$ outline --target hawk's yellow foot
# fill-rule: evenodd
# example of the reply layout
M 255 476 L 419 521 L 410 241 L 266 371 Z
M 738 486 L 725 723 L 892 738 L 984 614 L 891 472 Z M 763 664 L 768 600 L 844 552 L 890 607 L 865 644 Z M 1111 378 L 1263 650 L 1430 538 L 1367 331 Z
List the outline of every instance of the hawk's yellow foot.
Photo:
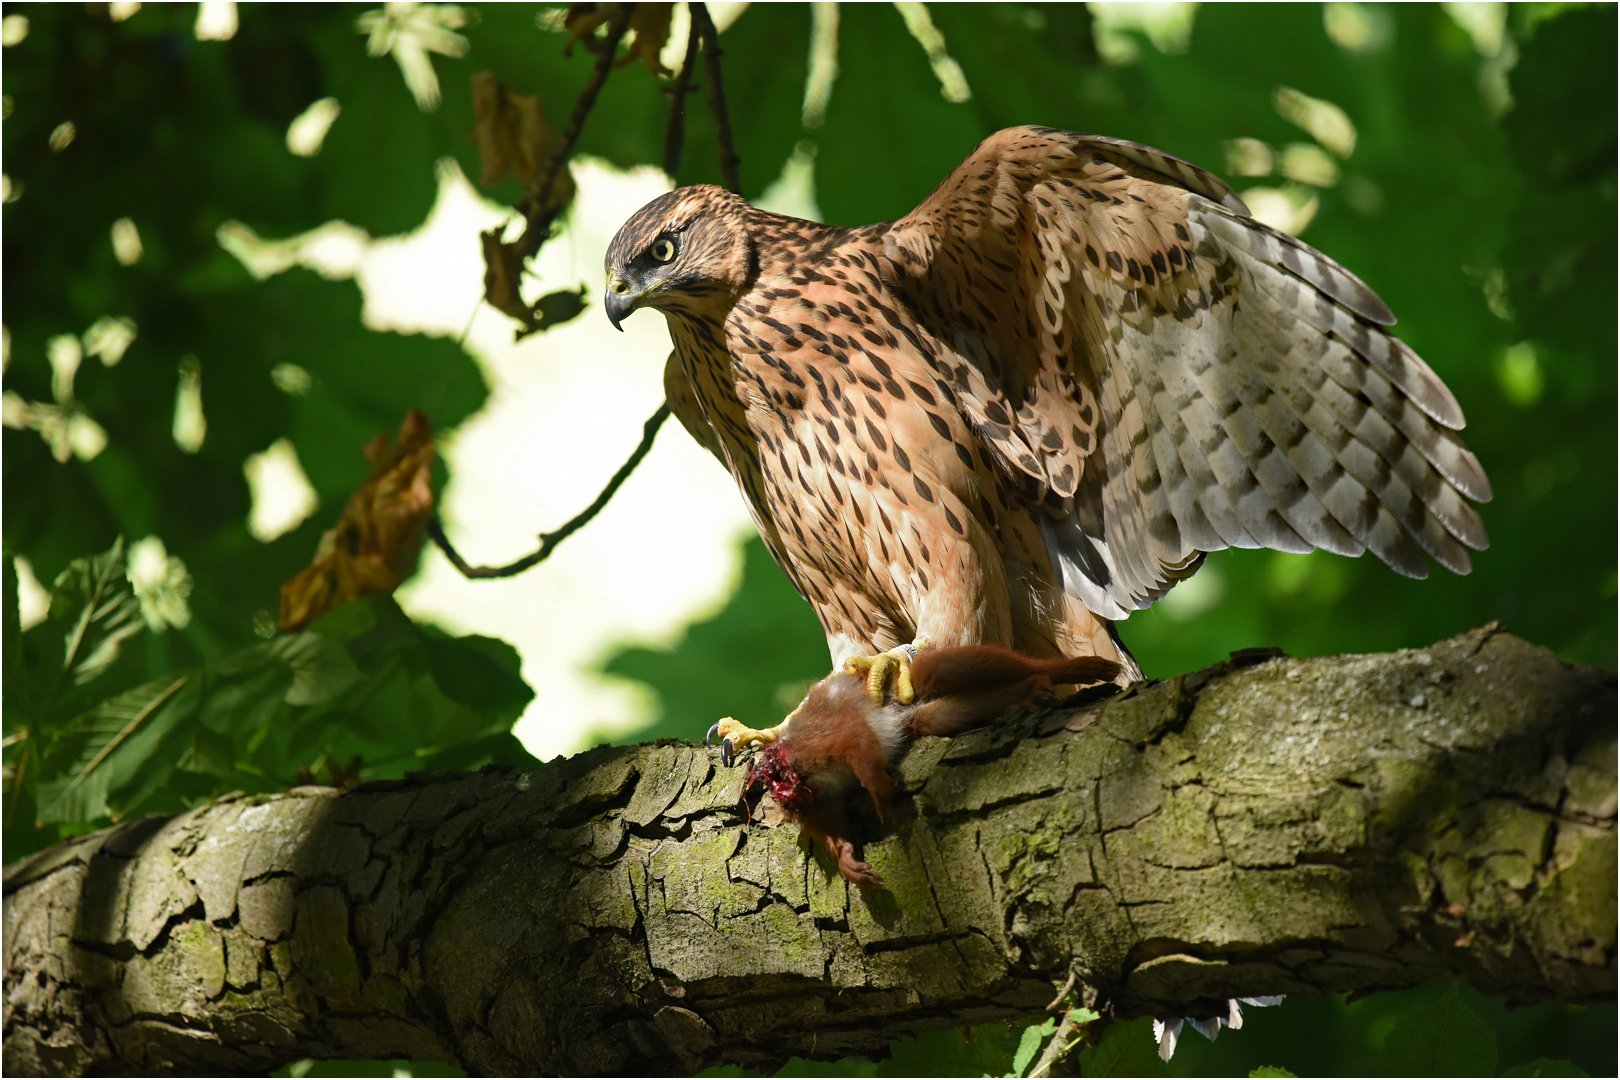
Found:
M 717 736 L 721 739 L 721 754 L 722 766 L 730 767 L 739 752 L 752 746 L 765 747 L 775 742 L 781 728 L 785 723 L 763 730 L 752 729 L 731 717 L 726 717 L 715 723 L 705 735 L 705 747 Z
M 886 690 L 892 676 L 894 699 L 901 704 L 911 704 L 915 697 L 911 674 L 911 664 L 919 652 L 929 647 L 930 643 L 926 637 L 920 636 L 912 643 L 876 655 L 848 657 L 843 664 L 843 670 L 849 673 L 866 676 L 868 693 L 876 704 L 883 704 L 886 699 Z

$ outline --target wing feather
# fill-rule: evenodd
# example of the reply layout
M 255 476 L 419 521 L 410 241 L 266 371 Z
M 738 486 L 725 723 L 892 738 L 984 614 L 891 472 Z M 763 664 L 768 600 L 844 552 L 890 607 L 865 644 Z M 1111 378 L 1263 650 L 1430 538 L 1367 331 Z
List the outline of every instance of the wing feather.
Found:
M 1326 299 L 1336 302 L 1365 319 L 1382 326 L 1395 324 L 1395 318 L 1383 301 L 1355 275 L 1295 238 L 1256 221 L 1246 213 L 1233 215 L 1228 208 L 1217 208 L 1195 193 L 1187 197 L 1187 214 L 1193 221 L 1204 223 L 1232 248 L 1246 253 L 1257 261 L 1282 268 L 1309 285 Z
M 1147 605 L 1196 568 L 1203 553 L 1233 545 L 1375 554 L 1403 574 L 1426 574 L 1425 552 L 1452 570 L 1468 572 L 1468 549 L 1485 547 L 1484 527 L 1469 500 L 1488 501 L 1491 488 L 1477 460 L 1456 434 L 1465 421 L 1454 396 L 1419 357 L 1384 329 L 1395 321 L 1387 306 L 1355 275 L 1302 242 L 1253 220 L 1237 195 L 1214 175 L 1157 150 L 1124 141 L 1037 128 L 1016 128 L 988 139 L 911 214 L 887 228 L 883 276 L 948 350 L 934 362 L 982 440 L 1009 474 L 1035 480 L 1046 544 L 1068 590 L 1099 615 L 1115 619 Z
M 1284 348 L 1274 365 L 1259 365 L 1278 390 L 1290 396 L 1293 411 L 1333 452 L 1337 461 L 1355 475 L 1437 561 L 1460 573 L 1468 572 L 1469 558 L 1459 543 L 1482 550 L 1486 542 L 1482 523 L 1467 502 L 1455 476 L 1464 476 L 1464 486 L 1476 486 L 1468 465 L 1488 494 L 1476 460 L 1464 449 L 1449 470 L 1432 459 L 1448 460 L 1440 450 L 1458 445 L 1443 439 L 1453 433 L 1430 422 L 1425 425 L 1400 407 L 1405 401 L 1386 397 L 1386 410 L 1395 413 L 1395 420 L 1379 410 L 1370 395 L 1362 402 L 1335 380 L 1325 358 L 1332 356 L 1340 367 L 1351 366 L 1350 355 L 1342 343 L 1294 323 L 1291 344 Z M 1280 297 L 1287 290 L 1272 283 L 1251 292 L 1272 327 L 1285 327 L 1295 305 Z M 1259 282 L 1280 275 L 1275 267 L 1257 263 L 1247 269 Z M 1404 419 L 1411 433 L 1400 431 L 1395 422 Z M 1363 362 L 1362 370 L 1375 377 L 1377 372 Z
M 1193 195 L 1189 200 L 1189 220 L 1207 229 L 1230 249 L 1248 255 L 1254 262 L 1287 271 L 1308 289 L 1295 289 L 1294 315 L 1323 333 L 1334 333 L 1345 339 L 1358 354 L 1392 380 L 1435 421 L 1454 430 L 1464 427 L 1464 414 L 1450 391 L 1432 370 L 1403 343 L 1378 329 L 1395 321 L 1387 307 L 1358 279 L 1310 248 L 1249 218 L 1238 220 Z M 1353 317 L 1352 313 L 1379 326 L 1369 326 Z M 1297 252 L 1302 251 L 1311 258 L 1308 264 Z

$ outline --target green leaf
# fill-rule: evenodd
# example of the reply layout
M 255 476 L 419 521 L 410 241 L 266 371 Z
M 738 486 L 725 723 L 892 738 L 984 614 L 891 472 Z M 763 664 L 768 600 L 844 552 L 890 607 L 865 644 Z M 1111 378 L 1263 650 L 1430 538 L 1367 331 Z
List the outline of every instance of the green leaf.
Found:
M 0 653 L 3 657 L 3 683 L 12 687 L 13 694 L 7 696 L 5 714 L 8 734 L 12 728 L 16 683 L 29 678 L 30 674 L 24 662 L 21 645 L 21 619 L 19 586 L 15 560 L 10 551 L 6 549 L 0 558 L 0 598 L 0 619 L 4 619 L 4 633 L 0 635 Z
M 110 785 L 109 772 L 105 770 L 94 770 L 89 773 L 76 775 L 61 775 L 40 783 L 38 793 L 39 806 L 36 812 L 36 821 L 45 824 L 60 822 L 93 822 L 110 816 L 107 796 Z
M 926 1032 L 910 1039 L 899 1040 L 891 1045 L 889 1060 L 877 1064 L 875 1075 L 893 1077 L 1002 1075 L 1007 1071 L 1014 1048 L 1011 1033 L 1005 1024 L 995 1023 L 966 1029 Z M 843 1059 L 848 1062 L 860 1059 Z
M 1296 1077 L 1296 1074 L 1284 1068 L 1277 1066 L 1261 1066 L 1252 1070 L 1248 1075 L 1252 1078 L 1289 1078 Z
M 815 1061 L 797 1057 L 791 1058 L 774 1074 L 779 1077 L 873 1077 L 879 1075 L 879 1065 L 866 1057 L 849 1056 L 829 1062 Z M 898 1048 L 902 1043 L 895 1043 Z
M 944 101 L 927 57 L 907 29 L 901 14 L 889 5 L 850 4 L 840 7 L 839 75 L 828 104 L 825 124 L 817 143 L 817 199 L 829 223 L 854 226 L 896 218 L 909 212 L 977 143 L 993 131 L 968 105 Z
M 1496 1034 L 1462 999 L 1453 984 L 1437 1001 L 1413 1010 L 1400 1017 L 1384 1042 L 1381 1070 L 1388 1075 L 1443 1076 L 1481 1076 L 1494 1074 L 1497 1059 Z
M 180 696 L 190 677 L 184 675 L 176 679 L 162 678 L 110 698 L 70 721 L 57 740 L 83 744 L 72 767 L 40 781 L 38 821 L 44 822 L 91 822 L 112 814 L 107 797 L 117 782 L 138 772 L 162 737 L 195 706 L 195 695 Z
M 62 670 L 71 672 L 75 683 L 81 685 L 98 677 L 117 659 L 124 640 L 144 629 L 139 603 L 125 578 L 124 540 L 120 536 L 106 552 L 75 560 L 57 577 L 52 590 L 50 619 L 66 624 Z
M 205 723 L 195 725 L 191 733 L 190 747 L 177 763 L 177 768 L 185 771 L 220 777 L 230 777 L 235 770 L 235 741 L 226 734 L 215 730 Z
M 422 640 L 433 679 L 439 688 L 448 698 L 491 719 L 506 718 L 513 723 L 535 695 L 521 677 L 521 658 L 511 645 L 498 639 L 475 635 L 456 638 L 426 632 Z
M 317 633 L 334 640 L 346 642 L 354 639 L 375 629 L 380 621 L 374 597 L 367 597 L 338 606 L 319 618 L 310 628 L 311 632 Z
M 1152 1036 L 1152 1021 L 1146 1017 L 1138 1020 L 1111 1023 L 1094 1046 L 1083 1047 L 1078 1056 L 1082 1076 L 1157 1076 L 1166 1074 L 1166 1065 L 1158 1058 L 1157 1045 Z
M 286 664 L 293 671 L 293 683 L 284 696 L 288 704 L 296 706 L 316 705 L 329 701 L 363 680 L 363 674 L 344 645 L 320 634 L 307 632 L 280 637 L 267 648 L 268 655 Z
M 301 767 L 315 767 L 324 755 L 342 763 L 359 756 L 368 777 L 397 777 L 414 768 L 473 769 L 491 765 L 528 768 L 537 764 L 509 731 L 533 693 L 518 675 L 519 659 L 510 645 L 489 638 L 454 638 L 418 627 L 387 597 L 374 597 L 341 608 L 312 631 L 275 638 L 189 671 L 117 694 L 77 715 L 50 735 L 45 763 L 33 770 L 41 822 L 92 823 L 143 808 L 169 812 L 230 787 L 274 790 L 295 781 Z
M 1022 1077 L 1039 1052 L 1044 1041 L 1055 1029 L 1055 1023 L 1049 1019 L 1043 1023 L 1026 1027 L 1022 1034 L 1011 1065 L 1010 1076 Z

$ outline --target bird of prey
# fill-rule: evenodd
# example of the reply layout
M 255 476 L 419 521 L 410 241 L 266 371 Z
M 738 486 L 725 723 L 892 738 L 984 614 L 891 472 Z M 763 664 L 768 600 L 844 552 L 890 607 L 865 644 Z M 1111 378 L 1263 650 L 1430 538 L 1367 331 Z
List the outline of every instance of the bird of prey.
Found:
M 764 212 L 715 186 L 682 187 L 647 204 L 622 227 L 607 252 L 606 312 L 614 325 L 642 306 L 664 312 L 675 347 L 664 376 L 669 403 L 688 431 L 732 471 L 768 549 L 821 619 L 834 665 L 853 657 L 880 698 L 892 671 L 903 700 L 910 645 L 1002 645 L 1036 657 L 1094 655 L 1123 664 L 1122 680 L 1141 675 L 1111 627 L 1195 572 L 1207 552 L 1234 546 L 1376 555 L 1403 575 L 1426 576 L 1425 554 L 1461 574 L 1487 537 L 1471 501 L 1489 500 L 1487 477 L 1456 433 L 1465 421 L 1455 398 L 1426 364 L 1387 330 L 1395 317 L 1363 282 L 1320 252 L 1255 220 L 1233 190 L 1207 171 L 1142 144 L 1045 128 L 1020 126 L 991 135 L 904 219 L 858 228 L 833 227 Z

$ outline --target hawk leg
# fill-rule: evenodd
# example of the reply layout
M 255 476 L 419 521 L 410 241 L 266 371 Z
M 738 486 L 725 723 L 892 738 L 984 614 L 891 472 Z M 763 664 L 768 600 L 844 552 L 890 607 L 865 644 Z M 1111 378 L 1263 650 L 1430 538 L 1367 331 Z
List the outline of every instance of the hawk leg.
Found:
M 842 665 L 844 672 L 866 676 L 868 693 L 874 702 L 881 705 L 885 702 L 887 688 L 892 674 L 895 700 L 902 704 L 911 704 L 915 697 L 910 666 L 919 652 L 929 647 L 930 643 L 926 637 L 920 635 L 913 643 L 870 656 L 855 656 L 847 658 Z

